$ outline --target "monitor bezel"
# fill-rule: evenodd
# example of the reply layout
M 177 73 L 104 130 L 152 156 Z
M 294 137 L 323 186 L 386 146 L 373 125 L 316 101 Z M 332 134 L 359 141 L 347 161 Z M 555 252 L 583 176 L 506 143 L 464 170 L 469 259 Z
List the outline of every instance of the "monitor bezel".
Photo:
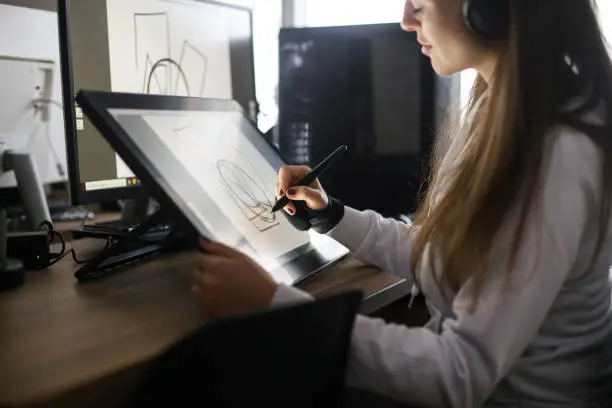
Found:
M 144 188 L 142 184 L 117 188 L 94 190 L 88 191 L 82 188 L 79 165 L 78 142 L 76 123 L 76 95 L 79 90 L 75 90 L 73 74 L 70 14 L 70 0 L 58 0 L 58 11 L 60 54 L 60 64 L 63 98 L 67 156 L 68 178 L 70 189 L 70 200 L 73 206 L 79 205 L 109 202 L 127 199 L 137 199 L 146 197 L 150 195 Z M 252 67 L 250 81 L 251 85 L 249 90 L 252 97 L 252 101 L 256 101 L 256 93 L 254 67 L 253 16 L 252 9 L 245 7 L 212 0 L 192 0 L 208 4 L 245 12 L 248 16 L 250 31 L 248 43 L 250 58 L 250 63 Z
M 165 214 L 169 217 L 190 236 L 207 234 L 206 227 L 184 200 L 173 189 L 169 183 L 140 149 L 111 113 L 110 109 L 118 110 L 125 109 L 137 110 L 192 111 L 225 111 L 241 113 L 244 119 L 250 122 L 266 144 L 271 147 L 280 165 L 286 165 L 286 161 L 280 155 L 277 148 L 266 138 L 237 102 L 230 100 L 181 97 L 139 94 L 115 93 L 81 90 L 77 95 L 76 99 L 84 112 L 94 125 L 147 187 L 154 199 L 158 201 Z M 310 242 L 290 252 L 297 255 L 281 264 L 280 268 L 293 279 L 292 284 L 296 284 L 308 278 L 320 270 L 348 255 L 350 251 L 339 243 L 328 237 L 324 237 L 324 241 L 314 242 L 311 237 Z

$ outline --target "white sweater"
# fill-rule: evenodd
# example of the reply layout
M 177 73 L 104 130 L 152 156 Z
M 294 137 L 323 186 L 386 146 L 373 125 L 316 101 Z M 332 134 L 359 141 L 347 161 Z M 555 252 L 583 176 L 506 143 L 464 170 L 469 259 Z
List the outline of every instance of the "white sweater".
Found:
M 421 284 L 432 318 L 424 329 L 385 324 L 382 320 L 359 316 L 354 327 L 347 380 L 349 384 L 376 392 L 401 401 L 427 407 L 465 407 L 492 406 L 531 407 L 612 407 L 612 336 L 610 268 L 612 251 L 612 239 L 609 235 L 593 269 L 587 272 L 586 267 L 593 253 L 598 232 L 601 152 L 585 135 L 571 128 L 559 127 L 552 136 L 541 188 L 541 199 L 530 216 L 509 286 L 504 286 L 510 234 L 501 237 L 495 244 L 493 264 L 488 274 L 484 292 L 475 311 L 470 314 L 471 297 L 466 287 L 455 294 L 440 290 L 432 279 L 430 268 L 420 269 Z M 412 238 L 405 225 L 370 211 L 360 212 L 347 207 L 343 219 L 329 234 L 352 251 L 357 258 L 404 278 L 411 279 L 409 262 Z M 273 301 L 275 305 L 310 299 L 309 295 L 292 287 L 280 286 Z

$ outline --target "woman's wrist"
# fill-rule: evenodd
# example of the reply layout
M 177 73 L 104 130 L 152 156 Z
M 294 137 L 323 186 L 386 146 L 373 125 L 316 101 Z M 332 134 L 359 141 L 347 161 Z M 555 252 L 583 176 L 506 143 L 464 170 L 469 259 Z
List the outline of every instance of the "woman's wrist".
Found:
M 307 207 L 305 203 L 301 201 L 294 202 L 296 211 L 294 215 L 290 215 L 283 211 L 283 214 L 295 228 L 301 231 L 306 231 L 312 228 L 318 233 L 325 234 L 333 229 L 340 221 L 344 215 L 344 204 L 339 200 L 328 196 L 328 206 L 320 210 L 313 210 Z
M 314 210 L 308 210 L 311 216 L 310 221 L 313 229 L 318 233 L 325 234 L 332 230 L 341 220 L 344 215 L 344 204 L 339 200 L 328 195 L 328 204 L 325 209 L 316 211 Z

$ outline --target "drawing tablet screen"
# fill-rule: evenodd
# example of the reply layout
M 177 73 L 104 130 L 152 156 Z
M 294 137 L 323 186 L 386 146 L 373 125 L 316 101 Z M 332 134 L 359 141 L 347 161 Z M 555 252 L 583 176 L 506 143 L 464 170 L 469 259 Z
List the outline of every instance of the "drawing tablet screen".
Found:
M 300 255 L 311 242 L 313 233 L 296 231 L 281 213 L 272 213 L 271 209 L 275 202 L 274 186 L 278 178 L 277 168 L 282 164 L 278 156 L 240 112 L 224 111 L 151 111 L 120 109 L 108 109 L 109 112 L 154 165 L 177 196 L 181 197 L 214 239 L 239 249 L 253 257 L 269 271 Z M 280 281 L 292 281 L 291 277 L 275 276 Z

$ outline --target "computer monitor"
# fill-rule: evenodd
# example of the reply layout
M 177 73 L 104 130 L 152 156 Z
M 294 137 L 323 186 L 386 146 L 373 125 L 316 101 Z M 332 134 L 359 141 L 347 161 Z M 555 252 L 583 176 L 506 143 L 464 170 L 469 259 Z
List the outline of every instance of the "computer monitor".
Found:
M 115 201 L 146 196 L 140 182 L 85 116 L 75 102 L 75 95 L 82 89 L 105 91 L 231 99 L 238 101 L 252 119 L 256 116 L 252 29 L 251 9 L 209 1 L 192 0 L 59 0 L 59 13 L 68 164 L 73 204 Z
M 294 164 L 315 165 L 339 145 L 344 144 L 350 147 L 345 157 L 321 178 L 327 192 L 354 208 L 375 210 L 387 216 L 409 214 L 418 208 L 422 186 L 426 183 L 430 157 L 436 135 L 451 108 L 459 101 L 459 77 L 439 78 L 432 69 L 430 59 L 423 55 L 415 33 L 409 33 L 402 30 L 399 23 L 380 24 L 330 27 L 282 28 L 279 36 L 280 68 L 279 91 L 279 145 L 282 156 Z M 394 185 L 393 191 L 389 191 L 388 184 Z
M 0 125 L 0 157 L 5 150 L 12 150 L 31 154 L 37 167 L 40 181 L 47 186 L 62 188 L 67 180 L 66 167 L 64 125 L 63 121 L 59 48 L 57 32 L 57 15 L 53 12 L 0 4 L 0 37 L 11 41 L 0 41 Z M 20 211 L 23 203 L 18 189 L 14 172 L 0 172 L 0 204 L 12 208 L 11 213 Z

